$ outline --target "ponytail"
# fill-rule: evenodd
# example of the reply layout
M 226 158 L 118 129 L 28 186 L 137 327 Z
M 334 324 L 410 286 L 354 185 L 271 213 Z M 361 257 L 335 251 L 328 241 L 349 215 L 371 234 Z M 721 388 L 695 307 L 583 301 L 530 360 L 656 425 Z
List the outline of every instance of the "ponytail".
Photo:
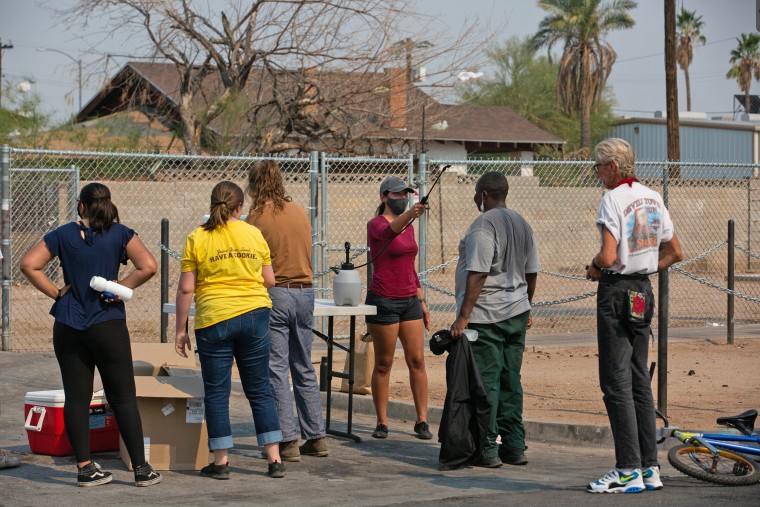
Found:
M 79 198 L 79 202 L 83 205 L 82 214 L 82 218 L 87 218 L 89 226 L 94 232 L 101 232 L 110 228 L 113 223 L 120 223 L 118 212 L 116 207 L 111 200 L 111 194 L 109 188 L 100 183 L 90 183 L 81 189 Z
M 243 203 L 244 197 L 243 191 L 239 186 L 232 182 L 228 181 L 224 181 L 217 184 L 212 191 L 209 213 L 209 218 L 203 226 L 203 230 L 212 231 L 218 227 L 225 225 L 234 211 Z

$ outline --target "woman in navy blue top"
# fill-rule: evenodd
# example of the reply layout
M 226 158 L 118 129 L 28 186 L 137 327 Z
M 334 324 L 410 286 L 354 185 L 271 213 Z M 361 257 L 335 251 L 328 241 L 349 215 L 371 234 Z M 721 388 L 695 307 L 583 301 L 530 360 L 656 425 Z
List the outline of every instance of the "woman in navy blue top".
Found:
M 100 373 L 108 401 L 112 408 L 123 440 L 130 456 L 137 486 L 146 486 L 160 482 L 161 476 L 145 461 L 142 426 L 136 400 L 130 344 L 124 302 L 117 297 L 107 298 L 88 286 L 92 276 L 100 276 L 110 280 L 118 280 L 119 265 L 131 261 L 135 269 L 117 283 L 136 289 L 156 273 L 156 261 L 133 230 L 119 223 L 118 210 L 112 202 L 109 189 L 101 183 L 90 183 L 81 189 L 77 207 L 79 221 L 66 224 L 50 232 L 23 257 L 20 269 L 35 287 L 54 301 L 50 313 L 55 319 L 53 330 L 53 345 L 60 367 L 65 395 L 64 420 L 66 431 L 77 461 L 79 486 L 93 486 L 110 482 L 113 476 L 90 460 L 89 408 L 92 396 L 95 366 Z M 59 289 L 45 273 L 45 267 L 55 257 L 59 257 L 65 286 Z

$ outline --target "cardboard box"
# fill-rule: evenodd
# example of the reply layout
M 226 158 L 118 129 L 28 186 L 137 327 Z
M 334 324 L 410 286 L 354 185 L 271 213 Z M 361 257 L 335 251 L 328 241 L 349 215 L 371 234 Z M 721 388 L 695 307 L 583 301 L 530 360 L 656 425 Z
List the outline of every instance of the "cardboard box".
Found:
M 195 354 L 191 353 L 185 358 L 177 354 L 173 343 L 132 343 L 131 346 L 133 365 L 133 369 L 135 377 L 142 376 L 156 376 L 158 375 L 162 365 L 166 364 L 183 367 L 191 369 L 196 368 L 196 363 Z
M 31 451 L 37 454 L 57 456 L 69 456 L 74 454 L 66 433 L 63 417 L 63 410 L 65 399 L 64 390 L 43 391 L 27 392 L 25 398 L 25 426 Z M 103 390 L 94 393 L 89 409 L 90 451 L 95 452 L 115 451 L 119 449 L 119 434 L 113 413 L 105 398 Z
M 158 377 L 144 376 L 136 376 L 135 380 L 138 406 L 142 422 L 146 458 L 156 470 L 199 470 L 209 463 L 208 435 L 203 404 L 204 392 L 202 380 L 199 376 L 162 376 Z M 120 438 L 119 447 L 121 459 L 130 470 L 131 464 L 124 442 Z

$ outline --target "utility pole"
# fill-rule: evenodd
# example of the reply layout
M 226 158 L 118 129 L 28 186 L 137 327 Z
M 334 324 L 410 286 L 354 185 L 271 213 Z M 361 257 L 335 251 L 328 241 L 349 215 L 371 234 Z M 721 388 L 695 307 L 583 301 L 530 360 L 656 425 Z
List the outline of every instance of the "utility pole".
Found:
M 3 44 L 0 38 L 0 108 L 2 105 L 2 55 L 4 50 L 9 49 L 13 49 L 13 45 L 11 40 L 8 44 Z
M 667 154 L 669 162 L 680 162 L 680 129 L 678 111 L 678 98 L 676 56 L 676 0 L 667 0 L 664 2 L 665 8 L 665 63 L 666 85 Z M 680 166 L 676 165 L 670 167 L 670 178 L 680 178 Z

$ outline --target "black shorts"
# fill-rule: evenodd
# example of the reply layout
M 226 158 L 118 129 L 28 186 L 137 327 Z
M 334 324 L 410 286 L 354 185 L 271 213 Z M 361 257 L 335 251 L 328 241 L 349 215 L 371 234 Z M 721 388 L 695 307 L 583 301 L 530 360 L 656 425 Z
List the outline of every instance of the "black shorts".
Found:
M 372 305 L 377 307 L 377 315 L 369 315 L 365 317 L 366 323 L 387 325 L 390 324 L 396 324 L 400 322 L 418 320 L 423 318 L 423 313 L 419 297 L 415 295 L 413 297 L 401 299 L 394 299 L 378 296 L 368 291 L 365 304 Z

